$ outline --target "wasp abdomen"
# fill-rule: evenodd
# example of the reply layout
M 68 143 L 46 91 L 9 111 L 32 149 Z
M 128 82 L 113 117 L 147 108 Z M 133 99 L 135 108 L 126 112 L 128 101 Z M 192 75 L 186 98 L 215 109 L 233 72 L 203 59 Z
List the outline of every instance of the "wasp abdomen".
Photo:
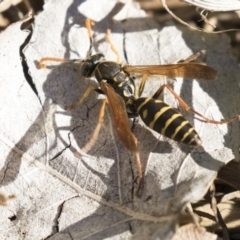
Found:
M 136 109 L 138 113 L 141 117 L 143 121 L 148 127 L 165 136 L 179 142 L 196 147 L 201 145 L 201 141 L 199 135 L 191 125 L 182 115 L 182 114 L 160 100 L 155 99 L 151 98 L 137 98 L 134 102 Z

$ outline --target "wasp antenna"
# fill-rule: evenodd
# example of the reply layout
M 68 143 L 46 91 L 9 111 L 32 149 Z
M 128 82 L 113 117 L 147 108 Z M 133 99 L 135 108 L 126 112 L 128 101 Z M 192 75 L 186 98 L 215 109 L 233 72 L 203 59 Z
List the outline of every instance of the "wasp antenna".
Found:
M 38 67 L 41 68 L 46 68 L 46 65 L 42 59 L 38 62 Z
M 71 62 L 72 60 L 65 59 L 52 57 L 45 57 L 41 59 L 38 64 L 39 68 L 46 68 L 46 66 L 47 66 L 45 62 L 48 61 L 59 62 L 63 62 L 61 63 L 66 62 Z
M 117 58 L 117 63 L 121 63 L 121 59 L 119 53 L 115 47 L 111 40 L 111 36 L 110 38 L 111 34 L 111 30 L 109 29 L 107 29 L 106 34 L 106 40 L 110 45 L 112 51 L 116 54 Z
M 87 55 L 87 57 L 90 57 L 92 55 L 93 41 L 92 36 L 92 32 L 91 25 L 92 27 L 95 23 L 95 22 L 88 18 L 85 20 L 86 29 L 87 27 L 88 35 L 90 40 L 90 44 L 89 49 Z
M 85 20 L 85 24 L 88 31 L 89 38 L 92 38 L 92 35 L 91 26 L 95 25 L 95 22 L 92 20 L 88 18 Z

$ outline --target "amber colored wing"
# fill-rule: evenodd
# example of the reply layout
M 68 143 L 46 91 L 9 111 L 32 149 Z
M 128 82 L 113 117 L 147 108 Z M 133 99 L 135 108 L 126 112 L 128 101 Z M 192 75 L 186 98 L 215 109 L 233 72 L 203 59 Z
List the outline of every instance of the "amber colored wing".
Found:
M 105 83 L 102 81 L 100 84 L 102 89 L 106 95 L 108 99 L 109 107 L 110 105 L 111 114 L 114 124 L 115 129 L 120 139 L 126 147 L 128 149 L 133 152 L 137 152 L 138 151 L 137 146 L 137 139 L 130 129 L 128 122 L 128 117 L 126 111 L 125 103 L 121 96 L 117 94 L 114 90 L 109 84 Z
M 189 62 L 191 63 L 168 64 L 170 65 L 125 65 L 123 68 L 124 71 L 134 73 L 140 74 L 157 75 L 162 75 L 173 78 L 175 77 L 179 77 L 195 79 L 199 79 L 212 80 L 216 79 L 217 75 L 217 71 L 210 67 L 201 64 L 195 63 Z

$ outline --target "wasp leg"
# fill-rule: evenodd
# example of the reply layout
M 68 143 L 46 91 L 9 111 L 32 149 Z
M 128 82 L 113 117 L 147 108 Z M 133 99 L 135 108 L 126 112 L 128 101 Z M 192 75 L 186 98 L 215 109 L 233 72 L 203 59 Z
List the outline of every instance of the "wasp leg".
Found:
M 145 83 L 147 79 L 148 75 L 149 74 L 144 74 L 142 77 L 141 82 L 140 80 L 139 86 L 137 92 L 137 97 L 140 97 L 141 96 L 144 89 Z
M 206 122 L 210 123 L 219 124 L 226 124 L 232 121 L 237 118 L 239 118 L 239 115 L 237 115 L 225 120 L 219 121 L 211 119 L 210 119 L 199 113 L 193 109 L 179 96 L 177 94 L 169 85 L 165 84 L 159 88 L 153 96 L 154 99 L 158 98 L 161 93 L 162 92 L 164 88 L 166 88 L 172 93 L 179 103 L 182 108 L 186 111 L 190 111 L 199 116 Z
M 183 61 L 180 62 L 182 63 L 188 63 L 193 61 L 199 57 L 200 56 L 200 52 L 198 52 L 190 56 L 186 59 Z
M 96 127 L 88 143 L 84 144 L 86 145 L 80 150 L 86 153 L 93 147 L 97 139 L 101 128 L 103 123 L 104 119 L 106 104 L 108 103 L 108 99 L 105 99 L 102 104 L 99 115 L 98 120 L 97 126 Z M 139 197 L 140 193 L 141 188 L 142 190 L 143 182 L 144 177 L 143 179 L 142 165 L 140 159 L 140 155 L 138 150 L 136 146 L 135 151 L 131 150 L 134 153 L 136 161 L 137 166 L 138 178 L 139 179 L 138 183 L 138 187 L 135 195 Z
M 123 99 L 120 95 L 116 93 L 112 86 L 107 83 L 103 81 L 100 84 L 101 88 L 107 97 L 109 105 L 111 116 L 111 118 L 113 122 L 114 128 L 119 138 L 126 148 L 134 154 L 135 156 L 137 167 L 138 176 L 139 182 L 138 187 L 136 193 L 137 196 L 139 196 L 139 193 L 143 184 L 143 176 L 142 167 L 140 159 L 140 156 L 137 144 L 138 143 L 137 139 L 131 130 L 130 126 L 129 128 L 128 118 L 126 110 L 126 105 Z
M 140 195 L 140 190 L 142 190 L 144 180 L 144 176 L 142 170 L 142 164 L 141 164 L 139 152 L 137 152 L 139 151 L 135 152 L 135 156 L 137 165 L 138 177 L 139 181 L 138 183 L 138 187 L 136 191 L 136 196 L 139 197 Z
M 93 147 L 97 139 L 102 125 L 104 120 L 105 110 L 106 105 L 108 101 L 106 100 L 108 99 L 105 99 L 102 104 L 99 115 L 98 120 L 98 121 L 97 125 L 93 133 L 91 138 L 90 138 L 89 142 L 85 144 L 85 145 L 81 150 L 86 153 Z
M 106 40 L 110 45 L 112 51 L 116 54 L 117 58 L 117 63 L 121 64 L 119 63 L 121 63 L 121 58 L 118 51 L 117 50 L 112 42 L 110 37 L 111 33 L 111 30 L 109 29 L 107 29 L 106 34 Z
M 89 95 L 92 91 L 97 90 L 99 89 L 94 86 L 90 86 L 84 93 L 82 97 L 75 103 L 71 105 L 67 106 L 66 106 L 65 110 L 68 110 L 66 111 L 74 109 L 80 106 L 83 102 Z
M 81 150 L 82 151 L 86 153 L 93 147 L 97 139 L 101 128 L 103 123 L 104 119 L 106 104 L 108 103 L 108 99 L 105 99 L 102 104 L 99 115 L 97 125 L 94 131 L 90 140 L 89 141 Z M 140 194 L 140 190 L 142 190 L 143 184 L 143 178 L 142 165 L 140 159 L 140 155 L 138 150 L 136 146 L 136 148 L 135 151 L 131 150 L 134 154 L 135 156 L 137 166 L 138 178 L 138 186 L 136 192 L 136 196 L 140 197 L 139 196 Z

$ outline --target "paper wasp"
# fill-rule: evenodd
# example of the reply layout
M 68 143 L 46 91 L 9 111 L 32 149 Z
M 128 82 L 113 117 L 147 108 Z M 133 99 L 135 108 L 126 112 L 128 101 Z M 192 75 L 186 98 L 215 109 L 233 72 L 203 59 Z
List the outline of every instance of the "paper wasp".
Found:
M 127 118 L 140 116 L 142 120 L 148 127 L 165 136 L 179 142 L 195 147 L 201 146 L 201 141 L 199 135 L 187 120 L 176 110 L 158 99 L 164 88 L 166 88 L 173 94 L 185 111 L 190 111 L 198 115 L 206 122 L 218 124 L 228 123 L 239 116 L 235 116 L 227 120 L 221 121 L 212 120 L 207 118 L 188 106 L 174 91 L 171 87 L 165 84 L 160 87 L 152 97 L 141 97 L 148 75 L 164 75 L 171 78 L 177 77 L 202 79 L 209 80 L 214 80 L 218 73 L 210 67 L 200 64 L 191 62 L 189 60 L 182 63 L 165 65 L 135 65 L 137 66 L 121 64 L 120 58 L 118 53 L 110 39 L 110 29 L 107 33 L 106 38 L 112 50 L 118 58 L 117 62 L 111 61 L 107 61 L 102 53 L 92 54 L 93 42 L 91 27 L 92 23 L 90 19 L 86 19 L 86 26 L 90 41 L 90 45 L 86 59 L 69 60 L 50 57 L 45 57 L 40 60 L 39 65 L 42 68 L 46 67 L 45 61 L 69 62 L 78 66 L 82 75 L 87 78 L 94 76 L 98 80 L 99 88 L 93 86 L 89 87 L 76 103 L 67 107 L 68 110 L 73 109 L 81 105 L 93 90 L 101 94 L 105 94 L 107 98 L 103 100 L 98 119 L 98 123 L 90 140 L 81 150 L 85 152 L 89 151 L 94 144 L 99 134 L 100 129 L 103 122 L 106 104 L 109 105 L 114 127 L 121 141 L 127 149 L 134 153 L 136 159 L 139 181 L 137 192 L 137 196 L 143 181 L 143 175 L 139 152 L 137 144 L 137 139 L 130 129 Z M 130 73 L 142 74 L 142 78 L 137 90 L 135 86 L 134 80 Z

